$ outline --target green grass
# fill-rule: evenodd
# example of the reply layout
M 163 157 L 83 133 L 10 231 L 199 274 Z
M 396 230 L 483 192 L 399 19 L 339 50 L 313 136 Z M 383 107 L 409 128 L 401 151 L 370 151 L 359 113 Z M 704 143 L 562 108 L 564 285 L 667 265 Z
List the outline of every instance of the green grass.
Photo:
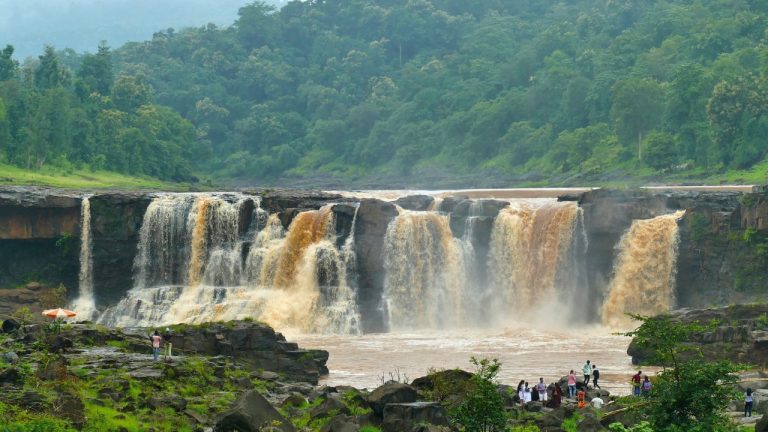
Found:
M 183 191 L 190 188 L 189 184 L 165 182 L 154 178 L 132 176 L 106 171 L 77 170 L 67 171 L 51 167 L 45 167 L 39 170 L 27 170 L 0 162 L 0 185 L 34 185 L 64 188 L 108 188 L 131 189 L 154 189 Z

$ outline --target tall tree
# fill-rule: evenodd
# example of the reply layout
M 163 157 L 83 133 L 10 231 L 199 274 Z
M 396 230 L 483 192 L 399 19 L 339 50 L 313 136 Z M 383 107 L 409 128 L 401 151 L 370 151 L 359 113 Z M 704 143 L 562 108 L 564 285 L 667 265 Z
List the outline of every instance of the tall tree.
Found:
M 33 72 L 35 86 L 39 89 L 44 90 L 54 88 L 60 86 L 68 86 L 70 78 L 69 73 L 65 68 L 60 65 L 53 46 L 46 45 L 43 55 L 39 56 L 39 63 Z
M 18 71 L 18 62 L 12 57 L 14 52 L 14 47 L 11 45 L 7 45 L 0 53 L 0 81 L 5 81 L 11 79 L 15 77 Z
M 628 143 L 636 138 L 638 160 L 643 160 L 642 149 L 643 135 L 660 125 L 664 112 L 664 90 L 658 82 L 648 79 L 637 79 L 631 78 L 617 82 L 614 88 L 614 95 L 611 113 L 615 123 L 618 134 Z
M 110 48 L 102 41 L 95 55 L 85 55 L 82 60 L 77 76 L 83 88 L 85 95 L 78 95 L 82 98 L 93 92 L 96 92 L 102 95 L 109 95 L 114 78 Z

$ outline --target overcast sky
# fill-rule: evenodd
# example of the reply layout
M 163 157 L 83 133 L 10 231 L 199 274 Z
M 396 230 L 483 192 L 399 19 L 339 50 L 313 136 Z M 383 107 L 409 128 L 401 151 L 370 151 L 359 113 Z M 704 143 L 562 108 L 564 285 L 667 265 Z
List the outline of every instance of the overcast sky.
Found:
M 0 0 L 0 48 L 11 43 L 16 49 L 16 58 L 22 60 L 27 57 L 40 55 L 45 44 L 54 45 L 57 49 L 72 48 L 78 51 L 94 52 L 101 40 L 106 40 L 109 46 L 116 48 L 128 41 L 148 40 L 158 30 L 204 25 L 211 22 L 218 25 L 229 25 L 236 19 L 238 9 L 253 0 Z M 267 0 L 268 3 L 281 4 L 284 0 Z

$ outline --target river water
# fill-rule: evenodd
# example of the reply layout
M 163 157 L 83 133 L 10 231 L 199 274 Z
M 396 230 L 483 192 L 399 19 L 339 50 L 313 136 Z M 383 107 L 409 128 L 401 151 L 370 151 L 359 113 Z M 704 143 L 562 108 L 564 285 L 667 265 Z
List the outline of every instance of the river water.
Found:
M 299 343 L 302 348 L 326 349 L 330 354 L 328 365 L 331 374 L 321 382 L 330 385 L 346 385 L 371 389 L 382 384 L 382 378 L 389 381 L 391 373 L 409 381 L 427 374 L 431 367 L 438 370 L 456 368 L 472 371 L 471 356 L 499 359 L 502 364 L 499 380 L 504 384 L 515 386 L 523 378 L 533 385 L 542 376 L 548 384 L 567 374 L 571 368 L 581 376 L 581 367 L 588 358 L 601 370 L 600 386 L 614 394 L 629 394 L 629 379 L 637 370 L 626 353 L 629 338 L 612 334 L 610 330 L 599 326 L 570 329 L 534 329 L 521 326 L 512 326 L 496 330 L 465 330 L 445 332 L 424 331 L 342 336 L 287 334 L 288 339 Z

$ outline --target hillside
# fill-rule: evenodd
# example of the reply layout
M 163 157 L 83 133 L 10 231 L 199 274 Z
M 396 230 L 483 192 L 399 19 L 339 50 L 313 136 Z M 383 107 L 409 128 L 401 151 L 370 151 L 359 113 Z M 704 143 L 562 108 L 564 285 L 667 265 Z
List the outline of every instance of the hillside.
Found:
M 455 186 L 615 184 L 657 182 L 764 182 L 768 173 L 766 133 L 768 129 L 768 87 L 764 72 L 768 60 L 765 35 L 767 3 L 755 0 L 678 0 L 662 1 L 594 0 L 554 1 L 350 0 L 330 2 L 291 2 L 279 10 L 258 1 L 241 9 L 232 26 L 157 32 L 151 41 L 130 43 L 113 50 L 103 45 L 96 55 L 64 57 L 48 49 L 38 63 L 21 66 L 0 57 L 0 139 L 7 162 L 32 169 L 47 164 L 76 164 L 179 181 L 206 178 L 237 184 L 282 184 L 392 186 Z M 46 135 L 28 125 L 50 122 Z

